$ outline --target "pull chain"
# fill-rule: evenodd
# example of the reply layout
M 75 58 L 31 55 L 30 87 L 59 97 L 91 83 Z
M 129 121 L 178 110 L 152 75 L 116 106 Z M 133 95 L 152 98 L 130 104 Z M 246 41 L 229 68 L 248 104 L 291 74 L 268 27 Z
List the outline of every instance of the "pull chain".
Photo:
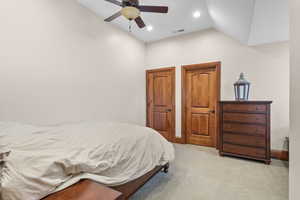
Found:
M 129 20 L 129 31 L 131 34 L 132 30 L 132 20 Z

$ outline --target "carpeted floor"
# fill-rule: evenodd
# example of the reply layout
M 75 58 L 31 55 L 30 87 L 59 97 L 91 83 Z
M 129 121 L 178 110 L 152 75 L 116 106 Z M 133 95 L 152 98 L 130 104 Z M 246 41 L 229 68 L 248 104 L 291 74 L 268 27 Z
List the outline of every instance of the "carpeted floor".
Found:
M 275 160 L 269 166 L 259 162 L 227 157 L 220 157 L 215 149 L 208 148 L 189 145 L 181 145 L 175 144 L 176 154 L 176 160 L 170 166 L 169 174 L 160 173 L 157 175 L 136 193 L 130 200 L 288 200 L 288 167 L 286 162 Z

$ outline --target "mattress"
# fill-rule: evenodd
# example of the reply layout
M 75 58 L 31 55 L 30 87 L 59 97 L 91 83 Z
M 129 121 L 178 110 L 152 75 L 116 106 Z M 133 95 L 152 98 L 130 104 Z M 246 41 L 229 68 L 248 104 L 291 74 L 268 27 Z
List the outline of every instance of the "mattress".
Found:
M 136 125 L 117 123 L 88 122 L 48 127 L 28 125 L 13 123 L 0 122 L 0 151 L 1 157 L 0 164 L 0 191 L 2 200 L 38 200 L 50 194 L 65 188 L 77 182 L 82 179 L 90 179 L 109 186 L 121 185 L 140 177 L 151 170 L 156 166 L 166 164 L 174 159 L 174 149 L 172 144 L 167 141 L 158 133 L 152 129 Z

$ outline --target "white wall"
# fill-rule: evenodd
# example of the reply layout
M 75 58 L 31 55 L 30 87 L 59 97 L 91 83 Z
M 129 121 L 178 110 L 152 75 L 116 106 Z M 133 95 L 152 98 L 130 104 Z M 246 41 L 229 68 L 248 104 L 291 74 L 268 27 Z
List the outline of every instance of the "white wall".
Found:
M 291 123 L 290 121 L 291 129 L 291 135 L 290 139 L 291 143 L 290 152 L 291 153 L 290 158 L 290 200 L 296 200 L 300 199 L 300 192 L 299 188 L 300 186 L 300 155 L 299 157 L 300 149 L 300 88 L 300 19 L 300 12 L 299 14 L 300 6 L 300 0 L 290 0 L 290 41 L 291 61 L 291 65 L 290 70 L 291 76 L 290 80 L 291 88 L 290 92 L 291 96 L 290 100 L 291 100 L 290 108 L 291 112 L 290 115 Z
M 145 45 L 128 34 L 110 25 L 104 23 L 102 18 L 98 17 L 87 9 L 82 7 L 74 0 L 11 0 L 1 1 L 0 12 L 0 22 L 1 26 L 0 37 L 0 120 L 13 120 L 34 123 L 52 123 L 85 120 L 104 120 L 127 121 L 144 124 L 145 114 L 144 57 Z
M 272 109 L 272 149 L 283 149 L 283 145 L 284 137 L 288 135 L 289 129 L 289 47 L 288 43 L 279 43 L 253 47 L 246 46 L 228 37 L 221 33 L 214 30 L 206 30 L 208 31 L 199 32 L 172 38 L 148 44 L 146 54 L 146 66 L 149 68 L 177 66 L 177 75 L 176 79 L 177 84 L 176 99 L 177 108 L 176 127 L 177 136 L 181 136 L 181 96 L 181 85 L 180 66 L 186 64 L 204 63 L 214 61 L 222 61 L 221 71 L 222 93 L 222 99 L 234 99 L 233 84 L 238 78 L 240 72 L 245 72 L 248 79 L 252 82 L 251 95 L 251 99 L 273 100 Z

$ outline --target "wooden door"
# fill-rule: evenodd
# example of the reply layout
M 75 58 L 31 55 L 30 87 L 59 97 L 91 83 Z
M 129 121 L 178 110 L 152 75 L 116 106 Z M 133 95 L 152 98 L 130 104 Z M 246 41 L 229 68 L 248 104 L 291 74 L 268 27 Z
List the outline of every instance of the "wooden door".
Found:
M 156 130 L 157 131 L 168 140 L 171 141 L 175 138 L 175 68 L 162 68 L 164 69 L 150 70 L 146 71 L 147 77 L 147 126 Z
M 220 63 L 207 63 L 205 64 L 183 66 L 183 95 L 183 133 L 188 144 L 192 144 L 204 146 L 215 147 L 217 146 L 218 119 L 218 104 L 220 93 Z

